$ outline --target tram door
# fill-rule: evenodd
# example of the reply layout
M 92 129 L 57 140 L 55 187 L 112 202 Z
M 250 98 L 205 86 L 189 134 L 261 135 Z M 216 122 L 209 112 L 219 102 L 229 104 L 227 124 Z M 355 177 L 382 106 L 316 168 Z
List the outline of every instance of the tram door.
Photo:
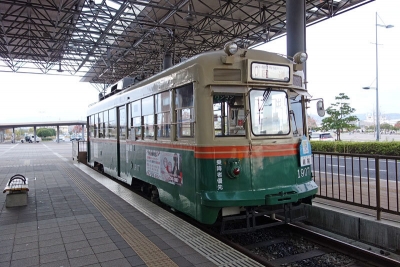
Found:
M 122 106 L 118 107 L 118 118 L 117 125 L 118 129 L 117 142 L 118 167 L 118 176 L 122 177 L 121 176 L 121 173 L 126 173 L 126 160 L 127 162 L 126 155 L 126 149 L 127 127 L 127 115 L 126 108 L 125 106 Z

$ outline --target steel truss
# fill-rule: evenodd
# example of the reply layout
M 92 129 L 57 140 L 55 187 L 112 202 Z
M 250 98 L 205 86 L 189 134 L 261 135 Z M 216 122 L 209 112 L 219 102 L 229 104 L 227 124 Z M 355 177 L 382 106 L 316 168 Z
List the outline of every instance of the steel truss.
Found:
M 97 84 L 99 88 L 103 88 L 127 76 L 134 77 L 147 77 L 162 70 L 164 54 L 171 54 L 175 64 L 186 58 L 209 50 L 220 49 L 227 41 L 235 41 L 243 48 L 271 41 L 286 34 L 286 0 L 221 0 L 217 1 L 197 0 L 30 0 L 0 0 L 0 71 L 58 74 L 64 71 L 64 74 L 81 76 L 83 81 Z M 310 25 L 342 13 L 374 0 L 306 0 L 306 24 Z

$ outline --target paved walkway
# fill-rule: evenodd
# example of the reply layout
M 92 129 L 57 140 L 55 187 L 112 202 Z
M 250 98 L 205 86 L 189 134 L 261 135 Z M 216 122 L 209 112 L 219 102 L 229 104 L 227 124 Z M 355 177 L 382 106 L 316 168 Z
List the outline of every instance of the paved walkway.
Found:
M 10 177 L 17 173 L 29 178 L 28 206 L 5 208 L 6 194 L 0 194 L 0 267 L 7 266 L 74 266 L 188 266 L 211 267 L 217 265 L 188 245 L 120 197 L 77 167 L 72 160 L 71 143 L 57 144 L 51 141 L 37 144 L 0 144 L 0 187 L 4 188 Z M 128 190 L 124 195 L 134 194 Z

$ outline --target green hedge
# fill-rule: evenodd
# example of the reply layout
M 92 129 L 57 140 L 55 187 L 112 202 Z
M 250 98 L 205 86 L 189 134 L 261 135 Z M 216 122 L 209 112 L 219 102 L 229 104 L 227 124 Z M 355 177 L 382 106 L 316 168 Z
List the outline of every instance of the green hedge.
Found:
M 393 156 L 400 156 L 400 142 L 395 141 L 391 142 L 378 142 L 374 141 L 368 142 L 362 142 L 340 141 L 331 142 L 323 141 L 311 141 L 312 151 L 317 152 L 335 152 L 339 153 L 362 154 L 371 154 Z

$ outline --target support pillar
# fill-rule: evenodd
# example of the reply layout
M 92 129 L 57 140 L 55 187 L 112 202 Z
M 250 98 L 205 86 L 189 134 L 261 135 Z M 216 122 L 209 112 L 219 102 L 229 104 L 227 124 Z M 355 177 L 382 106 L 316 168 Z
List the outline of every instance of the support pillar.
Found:
M 287 40 L 287 55 L 292 57 L 298 52 L 307 52 L 306 49 L 306 0 L 286 0 L 286 18 Z M 301 65 L 303 65 L 305 88 L 307 89 L 307 61 Z M 307 117 L 304 110 L 303 119 L 303 128 L 307 130 Z
M 305 6 L 305 0 L 286 0 L 286 12 L 287 44 L 287 55 L 292 57 L 298 52 L 302 51 L 306 52 L 306 29 Z
M 36 126 L 34 126 L 34 143 L 36 143 Z
M 57 125 L 57 131 L 56 129 L 57 138 L 56 139 L 58 144 L 59 142 L 59 125 Z

